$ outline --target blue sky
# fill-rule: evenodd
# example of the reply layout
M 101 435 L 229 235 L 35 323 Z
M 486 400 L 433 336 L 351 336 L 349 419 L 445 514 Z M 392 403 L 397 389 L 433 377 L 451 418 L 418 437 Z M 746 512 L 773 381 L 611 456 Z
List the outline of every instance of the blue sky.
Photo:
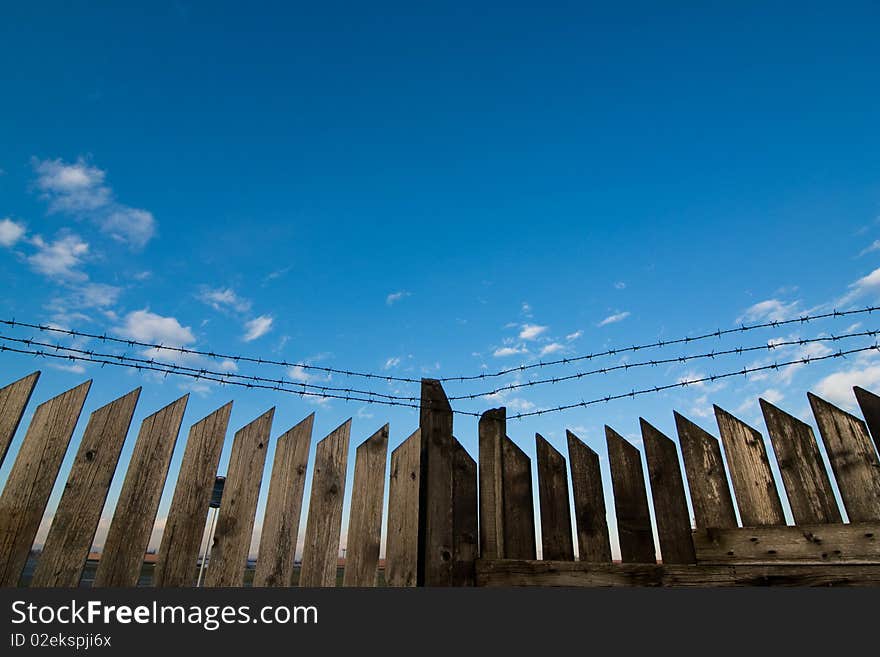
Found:
M 880 295 L 880 90 L 877 4 L 760 3 L 748 8 L 697 3 L 628 5 L 451 3 L 248 5 L 155 2 L 140 7 L 49 3 L 5 7 L 0 33 L 4 101 L 0 107 L 0 315 L 188 347 L 413 377 L 469 374 L 754 322 L 875 303 Z M 510 423 L 509 434 L 533 456 L 535 430 L 564 452 L 564 428 L 572 428 L 604 457 L 603 423 L 637 441 L 639 414 L 674 437 L 673 407 L 715 432 L 710 403 L 720 404 L 761 428 L 758 394 L 807 419 L 807 388 L 851 408 L 851 385 L 880 386 L 880 361 L 866 355 Z M 414 411 L 243 390 L 93 367 L 68 367 L 4 353 L 4 382 L 41 368 L 35 403 L 90 377 L 96 378 L 67 462 L 68 466 L 88 412 L 139 384 L 144 386 L 134 423 L 185 392 L 192 393 L 182 431 L 228 399 L 236 400 L 221 469 L 225 469 L 233 430 L 277 404 L 273 436 L 316 410 L 314 442 L 353 415 L 353 446 L 390 420 L 392 448 L 417 426 Z M 511 414 L 768 362 L 761 354 L 601 376 L 456 404 L 471 412 L 506 403 Z M 867 315 L 785 330 L 755 332 L 712 343 L 719 348 L 878 327 Z M 456 435 L 476 455 L 476 419 L 457 418 Z M 315 383 L 315 373 L 277 368 L 260 372 Z M 492 386 L 448 384 L 448 394 L 483 392 Z M 376 391 L 405 394 L 414 388 L 374 382 Z M 570 366 L 532 370 L 538 377 L 570 373 Z M 167 511 L 174 479 L 173 469 L 159 516 Z M 121 481 L 115 481 L 105 514 L 108 518 Z M 655 351 L 668 357 L 697 348 Z M 803 347 L 774 355 L 802 355 Z

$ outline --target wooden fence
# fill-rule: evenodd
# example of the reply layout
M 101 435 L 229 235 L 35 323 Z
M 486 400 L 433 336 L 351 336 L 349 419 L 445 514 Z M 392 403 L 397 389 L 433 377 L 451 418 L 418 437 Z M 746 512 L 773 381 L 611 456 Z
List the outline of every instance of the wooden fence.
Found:
M 732 490 L 718 440 L 677 413 L 675 420 L 694 516 L 693 529 L 676 444 L 644 420 L 641 425 L 651 497 L 649 501 L 640 451 L 609 427 L 606 432 L 621 561 L 613 563 L 599 455 L 568 431 L 568 460 L 538 434 L 536 440 L 539 519 L 536 523 L 531 459 L 507 435 L 504 408 L 488 410 L 479 421 L 479 466 L 453 435 L 453 413 L 440 382 L 425 379 L 418 429 L 392 452 L 386 473 L 389 428 L 386 424 L 356 448 L 343 586 L 377 586 L 385 486 L 388 481 L 385 584 L 392 586 L 545 585 L 590 586 L 866 585 L 880 583 L 880 464 L 875 443 L 880 435 L 880 398 L 857 387 L 855 395 L 868 423 L 810 394 L 810 401 L 834 477 L 828 473 L 811 427 L 763 400 L 762 409 L 796 526 L 787 526 L 762 434 L 720 408 L 715 410 Z M 277 437 L 253 582 L 254 586 L 336 586 L 351 425 L 346 421 L 317 444 L 314 461 L 308 462 L 314 417 L 310 416 Z M 138 388 L 91 413 L 29 585 L 72 588 L 80 584 L 139 397 Z M 88 381 L 37 406 L 0 496 L 0 586 L 19 586 L 90 386 Z M 147 417 L 140 426 L 103 549 L 94 577 L 94 586 L 137 586 L 187 403 L 186 395 Z M 156 587 L 194 586 L 212 490 L 230 419 L 231 402 L 191 426 L 150 582 Z M 204 586 L 243 586 L 274 413 L 273 408 L 236 431 Z M 0 464 L 7 453 L 40 376 L 38 371 L 0 389 Z M 307 475 L 312 481 L 300 569 L 294 560 Z M 850 523 L 843 523 L 831 483 L 835 480 Z M 540 526 L 542 560 L 537 560 L 536 524 Z M 656 554 L 652 527 L 656 526 L 663 563 Z

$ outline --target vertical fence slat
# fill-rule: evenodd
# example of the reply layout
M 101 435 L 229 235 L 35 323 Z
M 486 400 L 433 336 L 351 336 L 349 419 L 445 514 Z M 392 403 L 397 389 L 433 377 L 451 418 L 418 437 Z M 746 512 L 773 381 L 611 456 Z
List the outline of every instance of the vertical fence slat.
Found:
M 646 421 L 640 417 L 640 422 L 647 463 L 661 555 L 664 564 L 680 564 L 695 563 L 696 557 L 691 532 L 691 525 L 677 451 L 673 441 Z
M 505 558 L 504 530 L 505 498 L 503 464 L 503 442 L 506 436 L 506 408 L 489 409 L 481 415 L 478 426 L 479 446 L 480 520 L 479 524 L 480 534 L 480 556 L 485 559 L 494 559 Z
M 453 561 L 452 586 L 473 586 L 475 582 L 475 564 L 478 553 L 479 540 L 478 531 L 478 509 L 477 464 L 458 440 L 454 438 L 453 455 Z
M 336 579 L 341 529 L 342 510 L 345 487 L 348 447 L 351 423 L 349 419 L 320 442 L 317 446 L 301 568 L 300 587 L 332 587 L 336 585 Z
M 574 554 L 570 512 L 566 463 L 564 456 L 539 434 L 536 434 L 536 449 L 543 557 L 544 560 L 558 560 L 569 561 L 574 559 Z
M 205 574 L 204 583 L 205 587 L 237 587 L 243 585 L 245 568 L 252 540 L 256 510 L 275 408 L 272 408 L 236 432 L 231 454 L 208 565 Z
M 100 521 L 100 517 L 141 390 L 138 388 L 93 412 L 86 427 L 31 582 L 32 587 L 77 587 Z
M 421 431 L 417 430 L 391 453 L 391 459 L 386 547 L 386 582 L 389 586 L 402 587 L 411 587 L 416 586 L 418 574 L 418 550 Z
M 357 448 L 350 510 L 343 582 L 343 586 L 375 587 L 377 583 L 382 521 L 382 511 L 389 431 L 389 425 L 386 424 Z
M 678 434 L 694 512 L 696 527 L 701 528 L 732 528 L 737 526 L 735 511 L 718 440 L 697 425 L 675 411 L 674 417 Z
M 142 423 L 116 506 L 95 576 L 94 587 L 131 587 L 136 585 L 139 579 L 171 460 L 189 395 L 184 396 L 145 419 Z
M 0 501 L 0 586 L 16 586 L 24 569 L 50 495 L 92 381 L 87 381 L 41 404 L 36 410 L 8 477 Z
M 797 524 L 840 523 L 842 518 L 836 503 L 828 474 L 825 468 L 812 428 L 805 423 L 761 398 L 759 401 L 783 481 L 794 520 Z
M 809 392 L 808 397 L 836 479 L 841 497 L 851 522 L 874 520 L 880 518 L 880 462 L 869 437 L 866 425 L 863 421 Z
M 598 455 L 574 434 L 570 431 L 566 431 L 573 490 L 573 495 L 579 550 L 579 560 L 590 562 L 610 562 L 612 558 L 605 503 Z
M 152 584 L 158 587 L 181 587 L 192 586 L 196 577 L 196 569 L 213 487 L 226 434 L 232 405 L 230 401 L 195 424 L 191 427 L 161 541 Z
M 0 466 L 2 466 L 12 441 L 23 416 L 26 407 L 40 375 L 40 371 L 36 371 L 0 389 Z
M 502 442 L 503 470 L 503 484 L 505 505 L 504 512 L 504 559 L 536 559 L 536 539 L 531 460 L 526 453 L 515 444 L 508 436 Z
M 784 514 L 767 455 L 766 448 L 762 435 L 756 430 L 719 407 L 714 406 L 716 419 L 726 455 L 738 507 L 743 526 L 785 525 Z
M 314 417 L 313 413 L 277 439 L 263 526 L 253 585 L 262 587 L 277 586 L 289 587 L 293 584 L 295 552 L 298 538 L 304 490 Z
M 877 451 L 880 452 L 880 396 L 873 393 L 860 387 L 856 386 L 853 389 L 856 398 L 874 442 Z
M 611 472 L 621 558 L 624 563 L 656 563 L 656 555 L 643 470 L 639 451 L 615 431 L 606 425 L 605 430 Z

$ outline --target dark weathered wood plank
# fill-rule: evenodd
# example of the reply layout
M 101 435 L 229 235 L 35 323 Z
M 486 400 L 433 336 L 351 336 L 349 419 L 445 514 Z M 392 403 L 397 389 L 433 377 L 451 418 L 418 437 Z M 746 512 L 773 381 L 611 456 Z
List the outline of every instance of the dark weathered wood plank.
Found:
M 603 489 L 598 454 L 590 448 L 574 434 L 570 431 L 566 431 L 573 490 L 573 495 L 579 551 L 579 560 L 594 562 L 610 562 L 612 558 Z
M 850 520 L 856 522 L 880 519 L 880 462 L 869 437 L 865 422 L 809 392 L 808 397 L 835 476 L 840 494 Z
M 385 577 L 387 585 L 398 587 L 413 587 L 417 585 L 418 569 L 418 548 L 421 435 L 418 429 L 391 453 L 387 531 L 386 540 L 386 566 Z
M 726 455 L 738 507 L 743 526 L 784 525 L 785 519 L 781 503 L 770 466 L 763 438 L 759 432 L 719 407 L 714 406 L 716 419 Z
M 479 540 L 478 523 L 477 465 L 475 460 L 470 456 L 458 440 L 454 440 L 453 455 L 453 574 L 452 586 L 473 586 L 475 576 L 474 563 L 478 555 Z
M 339 552 L 343 501 L 345 487 L 348 449 L 351 423 L 349 419 L 320 442 L 317 446 L 299 584 L 305 587 L 335 587 L 336 575 Z
M 506 435 L 502 443 L 503 469 L 502 473 L 505 505 L 504 512 L 504 558 L 523 559 L 536 559 L 536 534 L 531 461 L 527 454 Z
M 210 555 L 203 583 L 207 587 L 241 587 L 244 582 L 244 573 L 252 540 L 256 511 L 275 408 L 272 408 L 235 433 L 234 440 Z
M 506 553 L 504 542 L 504 525 L 505 507 L 503 442 L 506 437 L 506 408 L 489 409 L 481 415 L 478 426 L 479 445 L 480 519 L 479 523 L 480 535 L 480 554 L 482 558 L 504 558 Z
M 314 412 L 277 439 L 275 453 L 253 585 L 262 587 L 279 586 L 287 587 L 292 586 L 295 573 L 294 564 L 301 515 L 304 490 L 314 417 Z
M 152 583 L 158 587 L 185 587 L 193 585 L 211 497 L 233 403 L 229 402 L 195 424 L 191 427 L 161 541 Z
M 566 464 L 564 456 L 539 434 L 536 434 L 536 449 L 543 557 L 546 560 L 574 560 L 574 555 Z
M 479 586 L 505 586 L 625 587 L 644 586 L 684 587 L 823 586 L 880 586 L 880 565 L 829 564 L 825 565 L 780 564 L 768 565 L 715 565 L 613 564 L 555 561 L 523 561 L 515 560 L 487 561 L 479 560 L 477 566 L 477 582 Z
M 40 374 L 39 370 L 28 375 L 0 389 L 0 466 L 2 466 L 11 443 L 15 435 Z
M 856 398 L 874 442 L 876 450 L 880 453 L 880 396 L 879 396 L 856 385 L 853 389 Z
M 58 473 L 92 381 L 87 381 L 39 405 L 31 421 L 0 498 L 0 586 L 16 586 L 26 563 Z
M 705 563 L 804 562 L 819 563 L 842 562 L 880 564 L 880 522 L 847 524 L 809 524 L 793 526 L 774 526 L 747 528 L 696 530 L 693 535 L 699 561 Z
M 717 439 L 697 425 L 675 411 L 674 416 L 686 472 L 696 527 L 736 527 L 737 523 L 732 499 L 719 443 Z
M 94 581 L 94 587 L 134 587 L 138 582 L 160 502 L 161 496 L 189 395 L 184 396 L 146 418 L 142 423 L 114 512 Z
M 661 555 L 664 564 L 683 564 L 694 563 L 696 559 L 693 542 L 691 538 L 691 525 L 677 451 L 674 442 L 642 418 L 640 423 L 647 463 Z
M 626 563 L 656 563 L 656 555 L 645 483 L 640 454 L 638 450 L 610 427 L 606 426 L 605 431 L 611 471 L 619 540 L 622 561 Z
M 100 517 L 141 390 L 137 389 L 98 409 L 92 413 L 83 435 L 30 585 L 34 587 L 77 587 L 98 527 Z
M 760 404 L 785 488 L 794 520 L 797 524 L 841 522 L 841 515 L 836 503 L 828 474 L 825 468 L 812 428 L 808 425 L 761 398 Z
M 446 395 L 439 381 L 432 379 L 422 379 L 421 391 L 420 425 L 422 450 L 420 483 L 419 586 L 451 586 L 453 581 L 454 549 L 453 488 L 454 483 L 453 464 L 454 447 L 453 430 L 453 414 Z
M 343 586 L 373 587 L 377 585 L 382 522 L 382 511 L 389 431 L 387 423 L 357 448 L 348 528 Z

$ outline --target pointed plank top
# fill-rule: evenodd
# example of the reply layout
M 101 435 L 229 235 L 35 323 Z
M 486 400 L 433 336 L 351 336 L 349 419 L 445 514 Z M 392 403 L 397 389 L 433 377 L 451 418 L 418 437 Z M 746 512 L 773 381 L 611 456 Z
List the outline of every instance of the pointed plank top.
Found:
M 573 446 L 577 449 L 586 450 L 589 454 L 596 455 L 598 454 L 584 441 L 579 438 L 576 434 L 569 430 L 566 430 L 566 434 L 569 450 L 571 450 Z

